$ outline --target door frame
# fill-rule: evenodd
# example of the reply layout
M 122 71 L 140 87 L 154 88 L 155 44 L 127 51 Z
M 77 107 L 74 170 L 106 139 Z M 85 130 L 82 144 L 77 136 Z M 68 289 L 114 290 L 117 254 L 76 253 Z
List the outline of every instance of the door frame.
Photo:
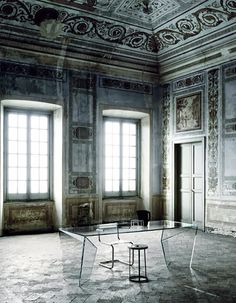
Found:
M 206 177 L 206 138 L 203 136 L 196 136 L 196 137 L 177 139 L 173 140 L 172 145 L 172 156 L 173 154 L 172 161 L 172 190 L 171 194 L 172 198 L 172 209 L 173 219 L 175 220 L 177 216 L 177 185 L 175 181 L 176 179 L 176 173 L 177 169 L 176 168 L 177 164 L 176 160 L 177 156 L 177 147 L 182 144 L 184 144 L 201 143 L 203 148 L 202 149 L 202 157 L 203 161 L 202 165 L 203 165 L 202 169 L 203 173 L 203 182 L 202 186 L 203 190 L 202 196 L 203 194 L 203 206 L 202 204 L 203 210 L 203 216 L 202 220 L 203 224 L 201 229 L 204 231 L 205 229 L 206 207 L 206 199 L 205 195 Z

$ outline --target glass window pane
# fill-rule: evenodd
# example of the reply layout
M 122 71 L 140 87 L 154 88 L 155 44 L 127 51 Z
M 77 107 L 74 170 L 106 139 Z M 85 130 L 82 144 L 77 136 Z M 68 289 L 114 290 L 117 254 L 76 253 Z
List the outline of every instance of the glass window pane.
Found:
M 111 186 L 113 192 L 115 191 L 119 192 L 120 190 L 124 191 L 136 191 L 136 123 L 124 122 L 120 119 L 119 121 L 106 121 L 105 124 L 105 169 L 105 177 L 106 183 L 105 190 L 107 190 L 108 186 L 106 182 L 109 181 L 109 191 L 111 191 Z M 122 188 L 120 189 L 120 163 L 122 160 Z M 120 137 L 120 131 L 122 132 Z M 122 155 L 122 159 L 119 157 Z M 110 182 L 110 181 L 112 181 L 112 186 Z M 130 179 L 132 181 L 130 184 Z M 122 150 L 122 154 L 120 153 Z
M 17 168 L 13 168 L 9 167 L 8 170 L 8 180 L 17 180 Z
M 26 155 L 18 155 L 18 167 L 26 167 L 27 165 L 27 159 Z
M 8 116 L 8 127 L 17 127 L 18 117 L 18 115 L 13 113 L 10 113 Z
M 13 181 L 9 180 L 8 183 L 8 193 L 13 194 L 17 193 L 17 185 L 18 185 L 17 181 Z
M 37 168 L 31 168 L 31 177 L 30 175 L 31 179 L 32 180 L 39 180 L 39 169 Z
M 11 167 L 16 167 L 18 162 L 17 161 L 17 155 L 15 154 L 10 154 L 8 158 L 8 166 Z
M 40 126 L 39 121 L 40 123 L 39 118 L 39 116 L 31 116 L 31 128 L 36 128 L 37 130 Z
M 112 179 L 115 180 L 119 180 L 120 178 L 120 174 L 119 169 L 113 169 Z
M 112 168 L 113 162 L 112 161 L 112 157 L 106 157 L 105 162 L 105 167 L 108 168 Z
M 107 145 L 112 144 L 112 135 L 110 134 L 106 134 L 105 137 L 105 144 L 109 144 Z
M 129 189 L 129 185 L 128 180 L 123 180 L 122 185 L 123 192 L 124 191 L 128 191 Z
M 31 181 L 31 193 L 39 193 L 39 181 Z
M 136 178 L 136 171 L 134 169 L 130 169 L 129 172 L 129 178 L 135 180 Z
M 136 148 L 134 147 L 130 147 L 130 157 L 136 157 Z
M 27 130 L 23 128 L 19 128 L 18 131 L 18 140 L 22 141 L 26 141 L 27 139 Z
M 48 165 L 48 157 L 45 155 L 40 155 L 40 162 L 39 166 L 42 167 L 46 167 L 47 169 Z
M 110 180 L 106 180 L 105 183 L 105 191 L 110 191 L 111 193 L 112 189 L 112 181 Z
M 39 188 L 40 193 L 47 193 L 48 192 L 47 181 L 40 181 L 40 190 Z
M 11 127 L 10 129 L 9 127 L 8 134 L 8 140 L 17 140 L 17 128 L 15 128 Z
M 111 141 L 113 145 L 119 145 L 120 143 L 119 144 L 120 136 L 115 134 L 112 136 L 112 141 Z
M 126 135 L 124 135 L 123 138 L 123 145 L 125 146 L 129 146 L 130 144 L 130 136 Z
M 122 178 L 124 179 L 128 179 L 129 175 L 129 169 L 123 169 L 122 175 L 123 173 Z
M 113 187 L 112 185 L 112 191 L 119 191 L 119 181 L 115 180 L 114 179 L 112 183 Z
M 127 168 L 126 169 L 130 167 L 130 158 L 126 157 L 124 157 L 123 160 L 123 168 Z
M 115 157 L 119 157 L 120 155 L 120 147 L 118 146 L 113 146 L 112 151 L 112 155 Z
M 112 122 L 108 121 L 106 121 L 105 124 L 105 133 L 113 132 L 112 131 Z
M 136 146 L 136 137 L 134 136 L 130 136 L 130 146 Z
M 7 163 L 8 167 L 7 174 L 8 178 L 7 183 L 7 187 L 8 193 L 15 194 L 26 194 L 30 184 L 30 192 L 35 193 L 43 193 L 48 192 L 48 148 L 49 134 L 48 130 L 49 124 L 49 119 L 47 115 L 32 115 L 30 111 L 24 114 L 22 112 L 16 113 L 11 112 L 7 113 L 8 120 L 7 143 Z M 28 176 L 28 163 L 30 166 L 30 176 Z M 28 126 L 28 121 L 30 122 Z
M 38 129 L 31 129 L 31 141 L 39 141 L 39 136 L 40 134 Z
M 105 178 L 108 179 L 112 179 L 112 169 L 106 169 L 105 172 Z
M 25 181 L 18 181 L 18 193 L 21 194 L 25 194 L 27 191 L 27 182 Z
M 131 191 L 135 191 L 136 189 L 136 182 L 134 180 L 130 180 L 129 183 L 129 190 Z
M 27 152 L 27 143 L 24 141 L 19 141 L 18 144 L 18 153 L 21 154 L 26 154 Z
M 125 157 L 129 157 L 130 155 L 130 147 L 128 146 L 123 146 L 123 154 Z
M 47 175 L 48 171 L 46 168 L 40 168 L 40 172 L 39 170 L 40 175 L 39 176 L 40 180 L 47 180 L 48 178 L 48 173 Z
M 112 167 L 118 169 L 116 168 L 120 168 L 120 166 L 119 157 L 114 157 L 112 163 Z
M 48 131 L 46 130 L 40 130 L 40 142 L 47 142 L 48 140 Z
M 130 131 L 130 135 L 136 135 L 136 124 L 132 123 L 131 125 L 130 123 L 130 130 L 129 128 Z
M 32 155 L 31 158 L 31 167 L 39 167 L 39 156 L 37 155 Z
M 25 128 L 27 127 L 27 116 L 22 114 L 19 114 L 18 117 L 18 127 Z
M 120 132 L 120 123 L 118 122 L 112 122 L 112 133 L 115 134 L 119 134 Z
M 8 152 L 11 153 L 17 153 L 17 149 L 18 151 L 17 147 L 18 147 L 17 141 L 9 141 L 8 144 Z
M 41 116 L 40 119 L 40 129 L 46 129 L 47 131 L 48 127 L 48 117 L 46 116 Z
M 112 146 L 110 145 L 106 145 L 105 150 L 105 156 L 107 157 L 111 157 L 112 155 Z
M 41 141 L 40 146 L 40 154 L 43 155 L 47 155 L 48 151 L 48 144 L 46 143 L 42 143 Z
M 32 142 L 31 145 L 31 154 L 39 154 L 39 142 Z
M 26 168 L 18 168 L 18 180 L 25 180 L 26 182 L 27 178 L 27 172 Z
M 130 168 L 136 168 L 136 158 L 130 158 Z
M 130 123 L 123 123 L 123 129 L 122 127 L 123 133 L 124 135 L 128 135 L 130 132 Z

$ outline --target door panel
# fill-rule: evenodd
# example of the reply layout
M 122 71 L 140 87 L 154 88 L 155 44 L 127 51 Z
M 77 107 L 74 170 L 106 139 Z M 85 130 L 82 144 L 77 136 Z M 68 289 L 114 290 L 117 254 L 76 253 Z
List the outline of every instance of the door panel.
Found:
M 194 142 L 192 143 L 188 143 L 180 144 L 176 146 L 175 168 L 176 172 L 175 174 L 176 190 L 176 219 L 180 221 L 188 222 L 192 223 L 193 222 L 197 223 L 202 230 L 204 223 L 204 198 L 203 200 L 204 193 L 203 191 L 204 177 L 203 149 L 203 142 Z

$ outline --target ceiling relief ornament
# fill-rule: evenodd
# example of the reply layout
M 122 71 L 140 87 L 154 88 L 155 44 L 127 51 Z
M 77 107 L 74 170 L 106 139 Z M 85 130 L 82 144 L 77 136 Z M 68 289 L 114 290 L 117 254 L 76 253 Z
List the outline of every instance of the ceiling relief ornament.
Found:
M 182 17 L 170 19 L 168 25 L 160 25 L 153 27 L 153 20 L 150 20 L 152 14 L 156 14 L 160 13 L 160 8 L 165 11 L 169 5 L 178 2 L 166 0 L 148 0 L 148 12 L 145 13 L 145 0 L 140 2 L 128 0 L 122 2 L 122 14 L 127 14 L 127 16 L 118 14 L 117 7 L 121 10 L 121 6 L 115 6 L 118 2 L 109 2 L 111 8 L 109 17 L 102 14 L 103 10 L 99 11 L 99 7 L 103 2 L 105 7 L 106 2 L 93 1 L 81 2 L 60 0 L 60 5 L 57 6 L 57 1 L 53 2 L 55 4 L 53 9 L 58 15 L 57 21 L 61 24 L 55 24 L 60 35 L 70 34 L 72 38 L 81 38 L 81 44 L 84 38 L 86 41 L 97 42 L 105 41 L 108 43 L 116 43 L 117 47 L 120 46 L 132 49 L 155 54 L 178 44 L 188 39 L 209 34 L 213 29 L 225 26 L 236 16 L 236 0 L 221 0 L 209 1 L 208 7 L 197 6 L 190 13 L 182 14 Z M 40 31 L 36 16 L 43 10 L 52 8 L 41 5 L 42 1 L 35 1 L 33 5 L 31 1 L 10 0 L 12 1 L 0 0 L 0 22 L 3 23 L 17 26 L 22 28 L 22 24 L 30 30 Z M 129 17 L 132 22 L 132 15 L 135 11 L 147 17 L 143 20 L 150 25 L 145 31 L 142 25 L 127 23 Z M 86 7 L 95 8 L 93 11 L 83 9 L 86 3 Z M 47 23 L 44 31 L 48 35 L 49 27 Z M 80 11 L 76 5 L 83 6 Z M 134 11 L 129 8 L 134 8 Z M 155 28 L 154 33 L 152 28 Z
M 170 24 L 168 28 L 164 28 L 154 33 L 155 38 L 157 41 L 158 49 L 161 50 L 170 46 L 175 45 L 180 42 L 192 37 L 196 36 L 205 31 L 218 26 L 236 17 L 236 0 L 219 0 L 212 3 L 212 6 L 205 8 L 200 9 L 192 13 L 184 18 L 180 19 L 174 24 Z
M 115 25 L 114 23 L 105 21 L 99 21 L 91 17 L 74 14 L 69 13 L 63 10 L 64 11 L 58 11 L 58 18 L 63 25 L 62 29 L 63 33 L 68 33 L 80 36 L 85 36 L 92 38 L 101 39 L 105 41 L 127 46 L 132 48 L 139 49 L 150 52 L 156 52 L 156 46 L 151 33 L 150 34 L 130 27 L 125 27 L 122 25 Z M 12 21 L 17 21 L 23 23 L 28 23 L 36 26 L 35 17 L 39 10 L 46 9 L 39 5 L 32 5 L 28 2 L 13 0 L 10 2 L 2 0 L 3 4 L 0 8 L 0 18 Z

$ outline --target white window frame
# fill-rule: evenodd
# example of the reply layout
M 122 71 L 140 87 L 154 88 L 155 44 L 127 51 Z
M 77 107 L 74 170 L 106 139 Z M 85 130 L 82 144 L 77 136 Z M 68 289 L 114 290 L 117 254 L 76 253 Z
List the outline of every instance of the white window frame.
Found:
M 52 159 L 53 155 L 53 142 L 52 138 L 53 128 L 53 123 L 52 112 L 50 111 L 39 110 L 23 108 L 5 107 L 4 112 L 5 112 L 4 117 L 4 130 L 5 128 L 4 135 L 4 189 L 5 201 L 25 201 L 46 200 L 50 200 L 52 195 L 52 177 L 53 167 L 52 163 L 53 163 Z M 26 194 L 9 194 L 8 191 L 8 113 L 23 113 L 29 116 L 34 114 L 37 115 L 47 115 L 48 117 L 48 158 L 48 189 L 47 193 L 30 193 L 28 189 L 29 189 L 29 184 L 30 180 L 27 176 L 27 190 Z M 27 160 L 27 165 L 29 168 L 29 154 Z M 29 137 L 28 137 L 27 145 L 29 148 Z M 29 129 L 27 129 L 28 136 L 29 135 Z
M 106 198 L 116 197 L 117 198 L 131 197 L 138 196 L 140 192 L 140 169 L 141 165 L 140 148 L 141 144 L 140 127 L 140 119 L 125 118 L 113 117 L 104 116 L 103 119 L 103 125 L 104 126 L 105 125 L 105 121 L 117 121 L 121 123 L 129 122 L 137 124 L 136 125 L 136 183 L 135 190 L 133 191 L 124 191 L 122 188 L 122 179 L 120 179 L 119 191 L 114 191 L 116 192 L 110 191 L 105 191 L 105 128 L 103 126 L 103 138 L 104 138 L 103 147 L 104 145 L 103 154 L 103 197 Z M 121 177 L 122 163 L 122 154 L 121 152 L 120 163 L 120 175 Z M 120 150 L 122 150 L 122 143 L 120 146 Z M 122 137 L 122 133 L 121 132 L 120 137 Z

